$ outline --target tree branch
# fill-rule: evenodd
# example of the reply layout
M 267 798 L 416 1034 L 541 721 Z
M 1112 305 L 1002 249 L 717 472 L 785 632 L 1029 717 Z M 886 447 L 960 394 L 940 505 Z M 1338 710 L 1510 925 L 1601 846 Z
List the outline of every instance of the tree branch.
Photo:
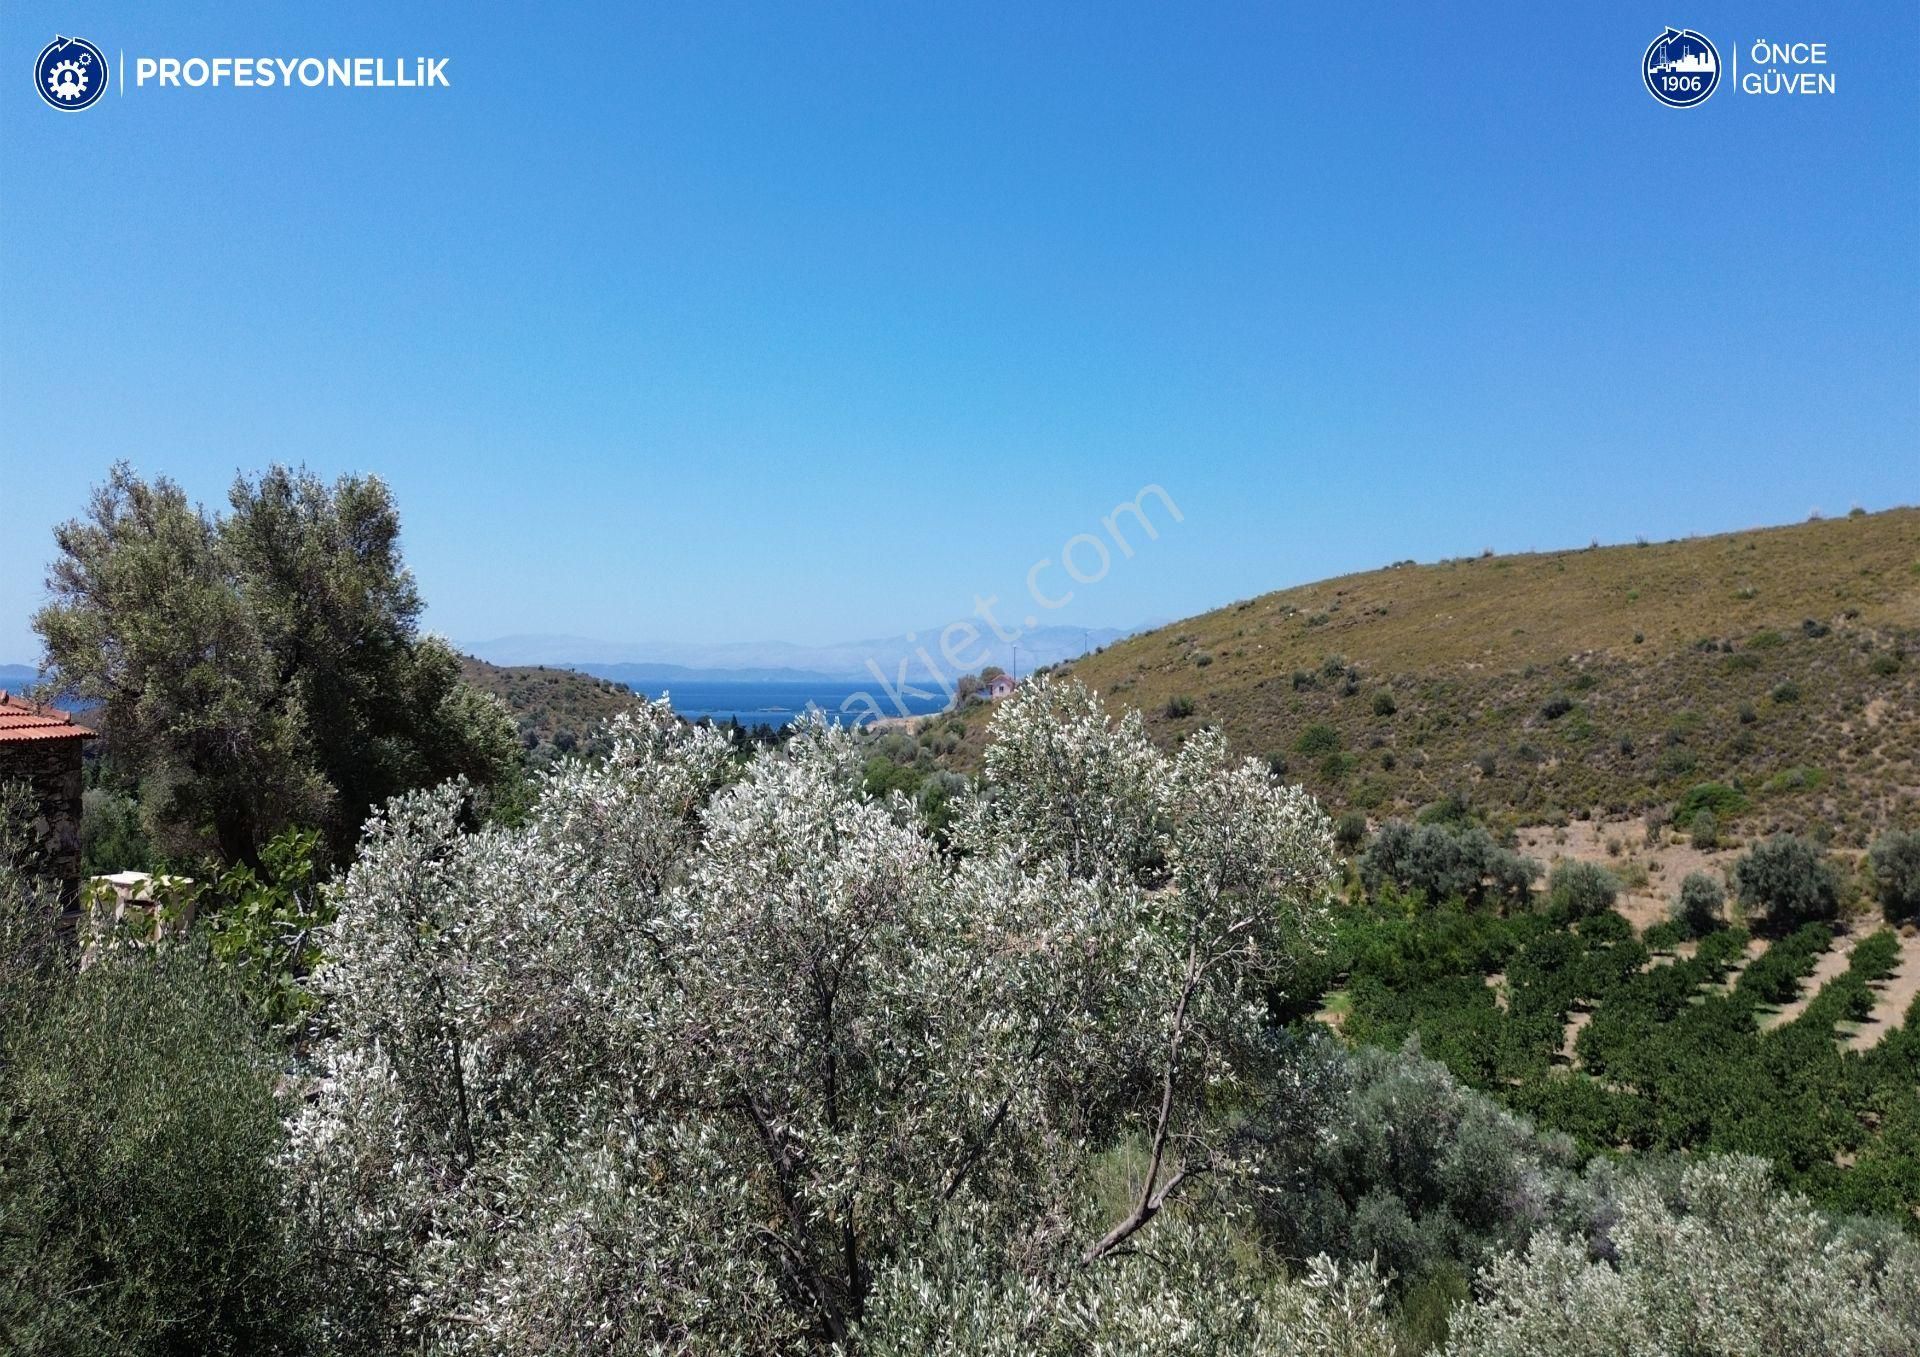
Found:
M 1174 1096 L 1179 1060 L 1186 1035 L 1188 1007 L 1203 972 L 1197 942 L 1190 944 L 1186 977 L 1173 1016 L 1172 1032 L 1164 1068 L 1162 1094 L 1152 1141 L 1148 1170 L 1139 1198 L 1132 1211 L 1083 1254 L 1082 1264 L 1090 1264 L 1112 1252 L 1160 1212 L 1170 1193 L 1197 1170 L 1184 1164 L 1161 1186 L 1159 1181 L 1172 1122 Z

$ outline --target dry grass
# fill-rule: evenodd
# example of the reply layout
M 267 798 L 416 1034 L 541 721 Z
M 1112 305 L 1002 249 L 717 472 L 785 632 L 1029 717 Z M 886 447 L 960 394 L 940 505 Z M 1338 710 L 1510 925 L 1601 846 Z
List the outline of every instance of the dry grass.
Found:
M 1714 780 L 1737 786 L 1750 804 L 1737 818 L 1740 831 L 1825 830 L 1839 843 L 1860 844 L 1887 823 L 1920 821 L 1920 655 L 1906 656 L 1920 637 L 1920 509 L 1905 509 L 1665 543 L 1406 564 L 1261 596 L 1137 637 L 1063 667 L 1121 707 L 1141 708 L 1156 739 L 1172 745 L 1205 723 L 1222 727 L 1236 751 L 1269 756 L 1335 808 L 1360 807 L 1377 818 L 1459 794 L 1493 818 L 1518 824 L 1633 815 L 1673 804 L 1691 785 Z M 985 722 L 973 720 L 958 762 L 977 756 Z M 1192 715 L 1168 716 L 1174 698 L 1191 698 Z
M 587 745 L 591 737 L 620 712 L 635 708 L 642 700 L 622 685 L 571 670 L 538 666 L 496 666 L 466 655 L 463 659 L 462 676 L 468 682 L 503 699 L 512 711 L 529 754 L 563 753 Z

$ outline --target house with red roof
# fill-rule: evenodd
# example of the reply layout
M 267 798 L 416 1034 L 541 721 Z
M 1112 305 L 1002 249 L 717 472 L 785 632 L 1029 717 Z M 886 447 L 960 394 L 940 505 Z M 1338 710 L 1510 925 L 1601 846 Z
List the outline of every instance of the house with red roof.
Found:
M 75 722 L 69 713 L 0 689 L 0 784 L 21 783 L 29 789 L 34 832 L 43 845 L 51 875 L 59 881 L 63 905 L 69 910 L 77 908 L 81 865 L 80 832 L 83 782 L 82 757 L 84 742 L 95 737 L 95 732 Z

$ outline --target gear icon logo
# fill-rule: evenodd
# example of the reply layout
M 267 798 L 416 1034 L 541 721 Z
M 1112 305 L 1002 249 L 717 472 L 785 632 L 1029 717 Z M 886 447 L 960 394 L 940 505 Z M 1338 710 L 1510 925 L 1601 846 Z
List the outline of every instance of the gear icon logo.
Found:
M 75 111 L 91 106 L 104 94 L 110 81 L 110 67 L 103 53 L 93 44 L 83 39 L 58 36 L 37 56 L 34 73 L 36 90 L 47 104 L 63 111 Z

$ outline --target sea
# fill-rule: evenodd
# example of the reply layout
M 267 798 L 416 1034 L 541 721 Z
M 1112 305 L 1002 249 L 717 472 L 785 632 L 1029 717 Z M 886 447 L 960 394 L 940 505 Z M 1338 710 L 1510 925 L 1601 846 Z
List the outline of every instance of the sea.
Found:
M 819 707 L 831 719 L 850 724 L 869 722 L 876 704 L 884 716 L 933 714 L 947 707 L 949 698 L 930 683 L 898 694 L 898 701 L 877 683 L 785 681 L 775 682 L 727 681 L 689 681 L 680 683 L 634 685 L 634 691 L 655 699 L 668 693 L 677 714 L 695 721 L 703 717 L 721 725 L 733 719 L 748 727 L 766 725 L 778 728 L 791 723 L 810 707 Z

